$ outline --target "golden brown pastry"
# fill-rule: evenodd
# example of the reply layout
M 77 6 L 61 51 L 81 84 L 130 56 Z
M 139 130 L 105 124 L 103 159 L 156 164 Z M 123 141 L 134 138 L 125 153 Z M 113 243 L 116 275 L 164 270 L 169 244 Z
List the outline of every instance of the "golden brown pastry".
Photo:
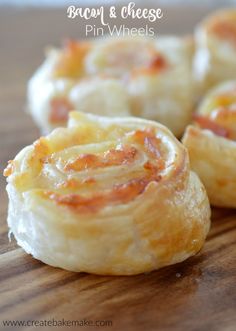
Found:
M 125 38 L 105 38 L 97 41 L 83 42 L 69 41 L 62 50 L 51 50 L 48 54 L 46 60 L 30 80 L 28 88 L 28 99 L 29 109 L 34 119 L 43 132 L 48 132 L 57 127 L 66 125 L 69 111 L 73 109 L 105 116 L 136 116 L 158 121 L 169 127 L 175 135 L 181 136 L 186 125 L 190 122 L 193 105 L 192 60 L 192 43 L 188 38 L 164 37 L 156 39 L 123 37 Z
M 200 105 L 199 109 L 195 117 L 195 126 L 188 127 L 183 138 L 183 143 L 188 149 L 190 157 L 190 162 L 193 169 L 199 176 L 205 185 L 211 204 L 223 207 L 236 207 L 236 81 L 230 81 L 221 84 L 210 91 Z
M 208 199 L 204 188 L 196 174 L 189 170 L 188 155 L 183 145 L 163 126 L 155 122 L 134 118 L 109 118 L 75 112 L 71 113 L 68 127 L 56 129 L 50 135 L 38 139 L 34 144 L 23 149 L 7 167 L 4 174 L 8 177 L 9 210 L 8 221 L 10 230 L 14 235 L 19 245 L 36 258 L 48 264 L 70 270 L 111 275 L 131 275 L 149 271 L 182 261 L 198 252 L 203 245 L 210 226 L 210 212 Z
M 236 8 L 230 8 L 232 9 L 221 10 L 214 13 L 209 16 L 200 23 L 196 30 L 195 36 L 196 46 L 196 54 L 194 62 L 195 74 L 198 81 L 200 83 L 202 92 L 217 84 L 226 80 L 236 79 Z

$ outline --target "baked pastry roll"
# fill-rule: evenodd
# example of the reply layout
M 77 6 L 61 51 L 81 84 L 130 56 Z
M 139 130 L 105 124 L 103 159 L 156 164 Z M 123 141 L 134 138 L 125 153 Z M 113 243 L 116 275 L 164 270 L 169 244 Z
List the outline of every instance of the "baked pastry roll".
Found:
M 193 106 L 193 87 L 191 69 L 191 65 L 193 49 L 191 41 L 186 38 L 164 37 L 157 40 L 144 38 L 105 38 L 97 41 L 85 42 L 68 42 L 62 50 L 51 50 L 48 54 L 45 62 L 37 71 L 31 79 L 28 86 L 28 99 L 29 109 L 34 119 L 43 132 L 48 132 L 57 127 L 66 125 L 69 111 L 73 109 L 105 116 L 127 116 L 131 115 L 159 121 L 169 127 L 175 135 L 180 136 L 190 120 Z
M 142 273 L 182 261 L 198 252 L 202 247 L 210 226 L 210 212 L 208 199 L 203 186 L 195 173 L 189 170 L 188 155 L 183 145 L 163 126 L 154 122 L 131 117 L 121 118 L 110 118 L 75 112 L 71 112 L 68 127 L 55 129 L 51 134 L 38 140 L 34 144 L 23 149 L 4 171 L 8 181 L 7 189 L 9 198 L 8 224 L 19 245 L 36 258 L 50 265 L 74 271 L 83 271 L 97 274 L 118 275 L 128 275 Z
M 236 81 L 231 81 L 221 84 L 208 93 L 200 105 L 199 109 L 195 117 L 195 126 L 188 127 L 183 138 L 183 143 L 188 149 L 190 157 L 190 162 L 193 169 L 199 176 L 205 185 L 211 204 L 222 207 L 236 207 L 236 141 Z
M 226 80 L 235 79 L 236 75 L 236 9 L 230 9 L 218 11 L 209 16 L 197 27 L 195 35 L 196 47 L 196 54 L 194 62 L 194 69 L 196 78 L 202 86 L 201 93 L 213 86 Z

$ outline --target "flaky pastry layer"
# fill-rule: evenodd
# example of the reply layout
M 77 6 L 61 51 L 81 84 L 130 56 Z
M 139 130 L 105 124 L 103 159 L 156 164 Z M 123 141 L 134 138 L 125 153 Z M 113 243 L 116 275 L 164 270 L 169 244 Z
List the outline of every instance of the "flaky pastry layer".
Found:
M 188 149 L 190 157 L 190 162 L 193 169 L 199 176 L 205 185 L 211 204 L 223 207 L 236 207 L 236 125 L 236 81 L 231 81 L 220 84 L 210 91 L 203 100 L 199 107 L 197 114 L 195 116 L 195 126 L 190 126 L 187 128 L 183 138 L 183 143 Z

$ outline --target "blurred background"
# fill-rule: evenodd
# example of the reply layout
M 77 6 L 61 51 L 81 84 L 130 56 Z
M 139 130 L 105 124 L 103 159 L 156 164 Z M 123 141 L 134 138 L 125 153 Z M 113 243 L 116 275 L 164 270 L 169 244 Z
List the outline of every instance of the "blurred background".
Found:
M 81 0 L 77 1 L 63 0 L 43 0 L 39 1 L 35 0 L 1 0 L 0 3 L 6 5 L 30 6 L 62 6 L 76 4 L 80 5 L 101 4 L 123 3 L 127 3 L 127 1 L 121 0 L 102 0 L 104 1 L 98 0 Z M 188 4 L 192 4 L 196 6 L 200 6 L 204 5 L 211 6 L 226 6 L 235 4 L 235 0 L 198 0 L 200 1 L 192 0 L 146 0 L 145 3 L 154 4 L 171 5 L 176 4 L 180 4 L 184 5 Z M 144 4 L 144 0 L 134 1 L 140 4 Z
M 68 18 L 66 12 L 68 6 L 72 4 L 77 7 L 102 6 L 109 6 L 114 4 L 118 7 L 128 3 L 131 1 L 115 0 L 81 0 L 77 1 L 65 0 L 0 0 L 0 28 L 1 56 L 0 60 L 5 74 L 0 79 L 8 79 L 12 81 L 16 72 L 21 75 L 28 78 L 35 68 L 43 61 L 44 49 L 49 45 L 60 46 L 62 40 L 70 38 L 86 38 L 85 31 L 85 20 L 77 18 L 73 20 Z M 148 8 L 161 8 L 164 13 L 164 17 L 150 26 L 154 28 L 156 36 L 163 34 L 191 34 L 196 24 L 207 14 L 218 8 L 236 6 L 236 0 L 145 0 L 134 1 L 136 6 Z M 135 27 L 139 28 L 147 23 L 142 20 L 128 19 L 125 23 L 128 28 Z M 95 24 L 99 27 L 99 20 L 89 20 L 90 24 Z M 11 71 L 7 70 L 11 63 Z
M 49 46 L 60 46 L 63 40 L 70 38 L 85 38 L 85 20 L 77 18 L 73 20 L 67 17 L 67 7 L 72 4 L 78 7 L 101 6 L 109 6 L 114 4 L 118 7 L 126 4 L 130 1 L 92 0 L 77 1 L 59 0 L 0 0 L 0 66 L 1 70 L 0 83 L 0 107 L 1 111 L 0 134 L 1 169 L 6 164 L 7 160 L 15 156 L 17 151 L 37 138 L 39 134 L 30 117 L 24 111 L 26 103 L 26 89 L 28 81 L 38 66 L 43 62 L 45 49 Z M 157 37 L 161 34 L 191 34 L 196 24 L 205 16 L 218 8 L 236 6 L 236 0 L 187 0 L 155 0 L 143 1 L 134 1 L 137 6 L 148 8 L 161 8 L 164 14 L 163 18 L 152 25 Z M 142 27 L 147 23 L 142 20 L 129 19 L 125 22 L 127 27 Z M 99 21 L 91 20 L 91 24 L 100 25 Z

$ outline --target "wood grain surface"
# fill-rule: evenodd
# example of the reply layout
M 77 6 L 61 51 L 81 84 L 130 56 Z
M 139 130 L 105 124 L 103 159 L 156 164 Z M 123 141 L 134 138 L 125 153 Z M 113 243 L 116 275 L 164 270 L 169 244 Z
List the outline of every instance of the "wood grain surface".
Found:
M 235 287 L 236 275 L 236 212 L 231 210 L 213 210 L 211 230 L 204 248 L 198 255 L 180 264 L 147 274 L 131 277 L 102 277 L 81 273 L 74 273 L 47 266 L 24 253 L 16 244 L 14 238 L 9 244 L 6 225 L 7 207 L 7 197 L 5 191 L 5 180 L 1 175 L 0 205 L 1 209 L 0 234 L 0 310 L 0 330 L 14 330 L 13 326 L 4 328 L 2 322 L 7 319 L 24 321 L 52 319 L 65 320 L 91 320 L 93 324 L 98 320 L 109 320 L 113 324 L 108 326 L 63 327 L 59 328 L 44 327 L 44 330 L 56 329 L 67 330 L 65 329 L 114 330 L 118 331 L 125 330 L 159 330 L 230 331 L 236 330 L 236 291 Z M 69 37 L 84 37 L 83 27 L 79 21 L 68 21 L 64 9 L 32 10 L 0 9 L 0 110 L 1 114 L 0 131 L 1 172 L 8 160 L 13 158 L 20 149 L 37 138 L 39 133 L 31 119 L 24 111 L 26 99 L 26 82 L 43 59 L 43 49 L 49 44 L 59 45 L 62 38 Z M 169 8 L 161 25 L 157 27 L 158 33 L 174 31 L 178 33 L 191 32 L 193 25 L 207 12 L 204 8 L 192 11 L 189 9 Z M 18 330 L 35 330 L 39 328 L 21 326 L 14 329 Z M 180 26 L 181 17 L 183 22 Z

